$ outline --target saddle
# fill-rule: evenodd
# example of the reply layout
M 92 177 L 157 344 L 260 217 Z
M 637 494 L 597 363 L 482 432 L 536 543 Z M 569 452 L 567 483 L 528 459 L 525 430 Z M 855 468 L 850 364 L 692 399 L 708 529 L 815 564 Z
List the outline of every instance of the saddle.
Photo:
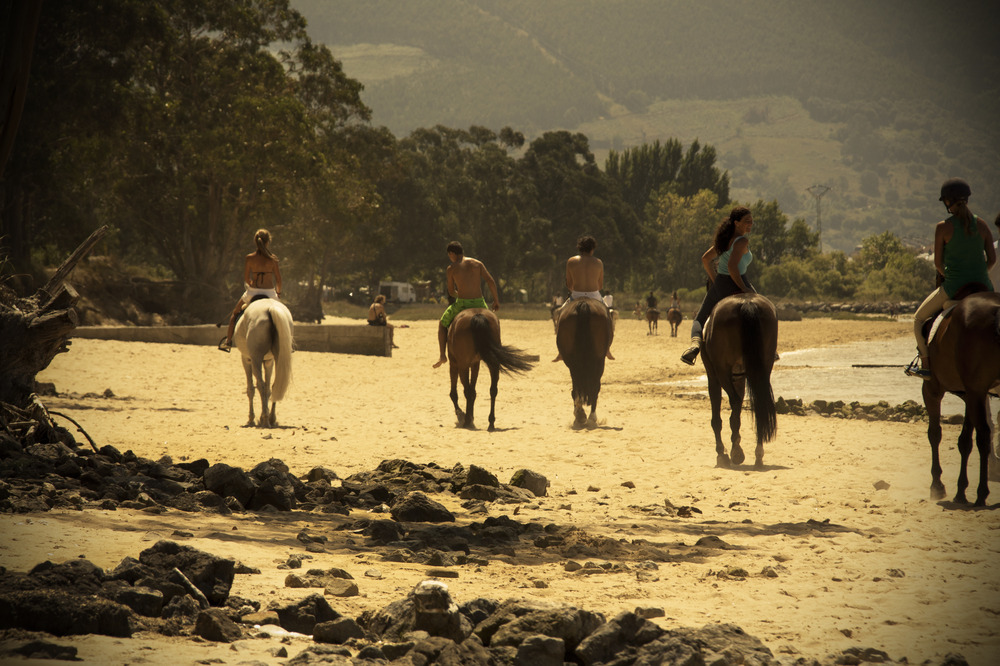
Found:
M 958 301 L 947 301 L 944 309 L 924 322 L 922 326 L 922 333 L 928 345 L 932 341 L 942 325 L 950 316 L 955 307 L 958 305 Z
M 258 300 L 271 298 L 264 294 L 258 294 L 251 297 L 249 302 L 241 308 L 236 317 L 235 322 L 238 322 L 241 317 L 243 313 L 249 305 Z
M 979 292 L 990 291 L 985 285 L 977 282 L 973 282 L 963 286 L 955 295 L 953 299 L 946 300 L 943 310 L 924 322 L 921 329 L 923 335 L 928 344 L 932 341 L 942 325 L 950 316 L 953 310 L 959 303 L 965 297 Z

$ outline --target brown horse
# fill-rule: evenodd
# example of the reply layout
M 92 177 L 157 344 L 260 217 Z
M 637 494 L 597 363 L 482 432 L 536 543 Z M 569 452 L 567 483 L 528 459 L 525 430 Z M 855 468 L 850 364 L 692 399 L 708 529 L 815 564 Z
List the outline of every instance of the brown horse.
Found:
M 560 314 L 557 324 L 557 348 L 570 372 L 572 384 L 571 394 L 574 402 L 574 427 L 597 427 L 596 407 L 607 354 L 612 334 L 612 322 L 603 303 L 594 299 L 582 298 L 570 301 Z M 585 404 L 591 406 L 589 417 L 584 409 Z
M 988 459 L 991 445 L 988 417 L 988 393 L 1000 385 L 1000 293 L 980 292 L 965 297 L 943 320 L 928 347 L 931 378 L 923 382 L 922 394 L 929 418 L 928 435 L 932 453 L 932 474 L 931 497 L 938 500 L 945 496 L 938 450 L 942 435 L 940 423 L 940 406 L 944 392 L 951 392 L 962 397 L 965 404 L 965 417 L 958 441 L 961 465 L 957 486 L 956 503 L 967 503 L 966 490 L 969 484 L 966 468 L 972 449 L 973 431 L 980 458 L 980 473 L 975 506 L 985 506 L 988 493 Z
M 451 389 L 450 394 L 460 426 L 474 430 L 474 407 L 480 362 L 485 362 L 489 370 L 491 379 L 490 390 L 491 407 L 489 417 L 489 430 L 493 432 L 495 425 L 495 403 L 500 370 L 508 374 L 524 372 L 534 367 L 522 350 L 501 344 L 499 320 L 493 312 L 478 307 L 461 311 L 453 320 L 449 328 L 447 346 L 450 374 Z M 466 403 L 465 413 L 460 408 L 458 402 L 457 383 L 461 377 Z
M 658 334 L 658 328 L 659 310 L 655 308 L 648 308 L 645 314 L 649 329 L 647 335 Z
M 769 300 L 755 293 L 741 293 L 722 299 L 714 308 L 704 330 L 703 359 L 708 379 L 708 388 L 712 412 L 712 425 L 715 436 L 718 467 L 729 467 L 741 464 L 745 458 L 740 442 L 741 413 L 745 390 L 749 385 L 750 401 L 756 427 L 755 467 L 760 468 L 763 464 L 763 444 L 773 439 L 776 431 L 776 411 L 770 380 L 777 347 L 777 320 L 775 308 Z M 722 441 L 721 392 L 724 388 L 730 401 L 731 457 L 727 456 Z
M 670 325 L 671 329 L 671 337 L 677 337 L 678 330 L 679 326 L 683 320 L 683 316 L 681 310 L 677 308 L 671 307 L 666 314 L 666 319 Z

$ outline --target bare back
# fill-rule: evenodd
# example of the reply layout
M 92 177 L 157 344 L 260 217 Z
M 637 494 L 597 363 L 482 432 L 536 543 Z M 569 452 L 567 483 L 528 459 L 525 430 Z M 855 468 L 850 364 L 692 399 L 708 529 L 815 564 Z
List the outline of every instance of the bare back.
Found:
M 281 277 L 277 260 L 257 252 L 246 255 L 244 278 L 245 283 L 251 288 L 264 289 L 277 289 L 280 293 Z
M 465 257 L 460 260 L 451 264 L 448 268 L 448 281 L 449 293 L 460 299 L 476 299 L 483 296 L 482 283 L 485 280 L 493 295 L 495 301 L 498 300 L 495 282 L 482 262 L 470 257 Z
M 602 261 L 591 254 L 582 253 L 568 259 L 566 267 L 566 283 L 570 291 L 583 292 L 594 292 L 603 289 L 604 270 Z

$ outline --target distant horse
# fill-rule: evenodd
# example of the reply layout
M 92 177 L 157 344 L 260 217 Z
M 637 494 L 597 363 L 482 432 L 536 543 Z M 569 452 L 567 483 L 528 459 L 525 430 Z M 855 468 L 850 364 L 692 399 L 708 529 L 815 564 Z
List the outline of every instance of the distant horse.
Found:
M 508 374 L 514 372 L 518 373 L 530 370 L 533 366 L 526 354 L 520 350 L 501 344 L 499 320 L 492 311 L 481 308 L 472 308 L 460 312 L 454 319 L 449 327 L 447 344 L 451 389 L 450 394 L 460 425 L 465 428 L 474 429 L 474 405 L 476 397 L 476 386 L 481 361 L 486 363 L 491 376 L 490 393 L 491 406 L 489 417 L 489 430 L 493 432 L 495 425 L 495 403 L 500 370 Z M 457 386 L 460 377 L 462 382 L 466 404 L 465 413 L 459 408 Z
M 254 380 L 261 399 L 261 413 L 258 425 L 263 428 L 276 425 L 275 403 L 283 399 L 291 380 L 293 332 L 292 316 L 287 307 L 280 301 L 264 297 L 253 301 L 243 310 L 234 332 L 234 344 L 240 351 L 247 381 L 247 393 L 249 400 L 249 415 L 247 425 L 254 425 Z
M 683 316 L 681 311 L 679 308 L 671 307 L 666 314 L 666 319 L 670 325 L 671 329 L 671 337 L 677 337 L 678 330 L 679 326 L 683 320 Z
M 974 432 L 980 459 L 980 473 L 975 506 L 985 506 L 988 493 L 988 461 L 991 446 L 988 416 L 988 393 L 1000 385 L 1000 293 L 978 292 L 965 297 L 943 320 L 928 347 L 931 378 L 923 382 L 922 392 L 929 419 L 928 434 L 932 455 L 932 474 L 931 497 L 938 500 L 945 496 L 938 450 L 942 435 L 940 423 L 940 406 L 944 392 L 951 392 L 961 396 L 965 404 L 965 417 L 958 441 L 961 463 L 955 503 L 967 503 L 966 490 L 969 484 L 966 468 L 972 449 L 972 437 Z
M 557 324 L 557 348 L 570 372 L 572 383 L 571 393 L 574 403 L 575 427 L 597 427 L 596 407 L 606 360 L 606 355 L 612 335 L 612 322 L 603 303 L 594 299 L 581 298 L 570 301 L 560 314 Z M 585 404 L 591 407 L 589 417 L 584 409 Z
M 658 321 L 660 313 L 656 308 L 648 308 L 645 314 L 649 329 L 647 335 L 653 335 L 654 333 L 658 333 Z
M 773 439 L 776 431 L 776 413 L 770 378 L 777 347 L 777 317 L 773 304 L 761 295 L 743 293 L 724 298 L 714 307 L 704 331 L 703 359 L 708 379 L 708 388 L 712 412 L 712 425 L 715 436 L 718 467 L 729 467 L 741 464 L 745 458 L 740 442 L 741 413 L 745 389 L 749 385 L 750 401 L 756 427 L 755 467 L 763 466 L 763 444 Z M 721 392 L 724 388 L 730 401 L 731 457 L 727 456 L 722 441 Z

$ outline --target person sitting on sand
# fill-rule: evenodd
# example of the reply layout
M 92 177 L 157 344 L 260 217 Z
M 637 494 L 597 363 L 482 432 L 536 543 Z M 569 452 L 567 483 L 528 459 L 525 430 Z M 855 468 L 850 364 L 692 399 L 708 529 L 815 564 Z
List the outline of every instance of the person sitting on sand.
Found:
M 494 299 L 489 309 L 495 312 L 500 308 L 497 286 L 494 279 L 481 261 L 470 257 L 465 257 L 462 245 L 457 241 L 451 241 L 447 247 L 447 253 L 451 263 L 447 270 L 447 292 L 454 300 L 443 313 L 438 330 L 438 337 L 440 353 L 438 361 L 432 367 L 437 368 L 447 362 L 446 348 L 447 344 L 447 329 L 458 313 L 469 308 L 487 308 L 482 289 L 482 282 L 485 280 Z
M 383 326 L 389 329 L 390 344 L 392 348 L 399 348 L 393 341 L 394 333 L 394 325 L 387 323 L 387 315 L 384 305 L 386 299 L 383 294 L 378 294 L 369 308 L 367 322 L 369 326 Z

